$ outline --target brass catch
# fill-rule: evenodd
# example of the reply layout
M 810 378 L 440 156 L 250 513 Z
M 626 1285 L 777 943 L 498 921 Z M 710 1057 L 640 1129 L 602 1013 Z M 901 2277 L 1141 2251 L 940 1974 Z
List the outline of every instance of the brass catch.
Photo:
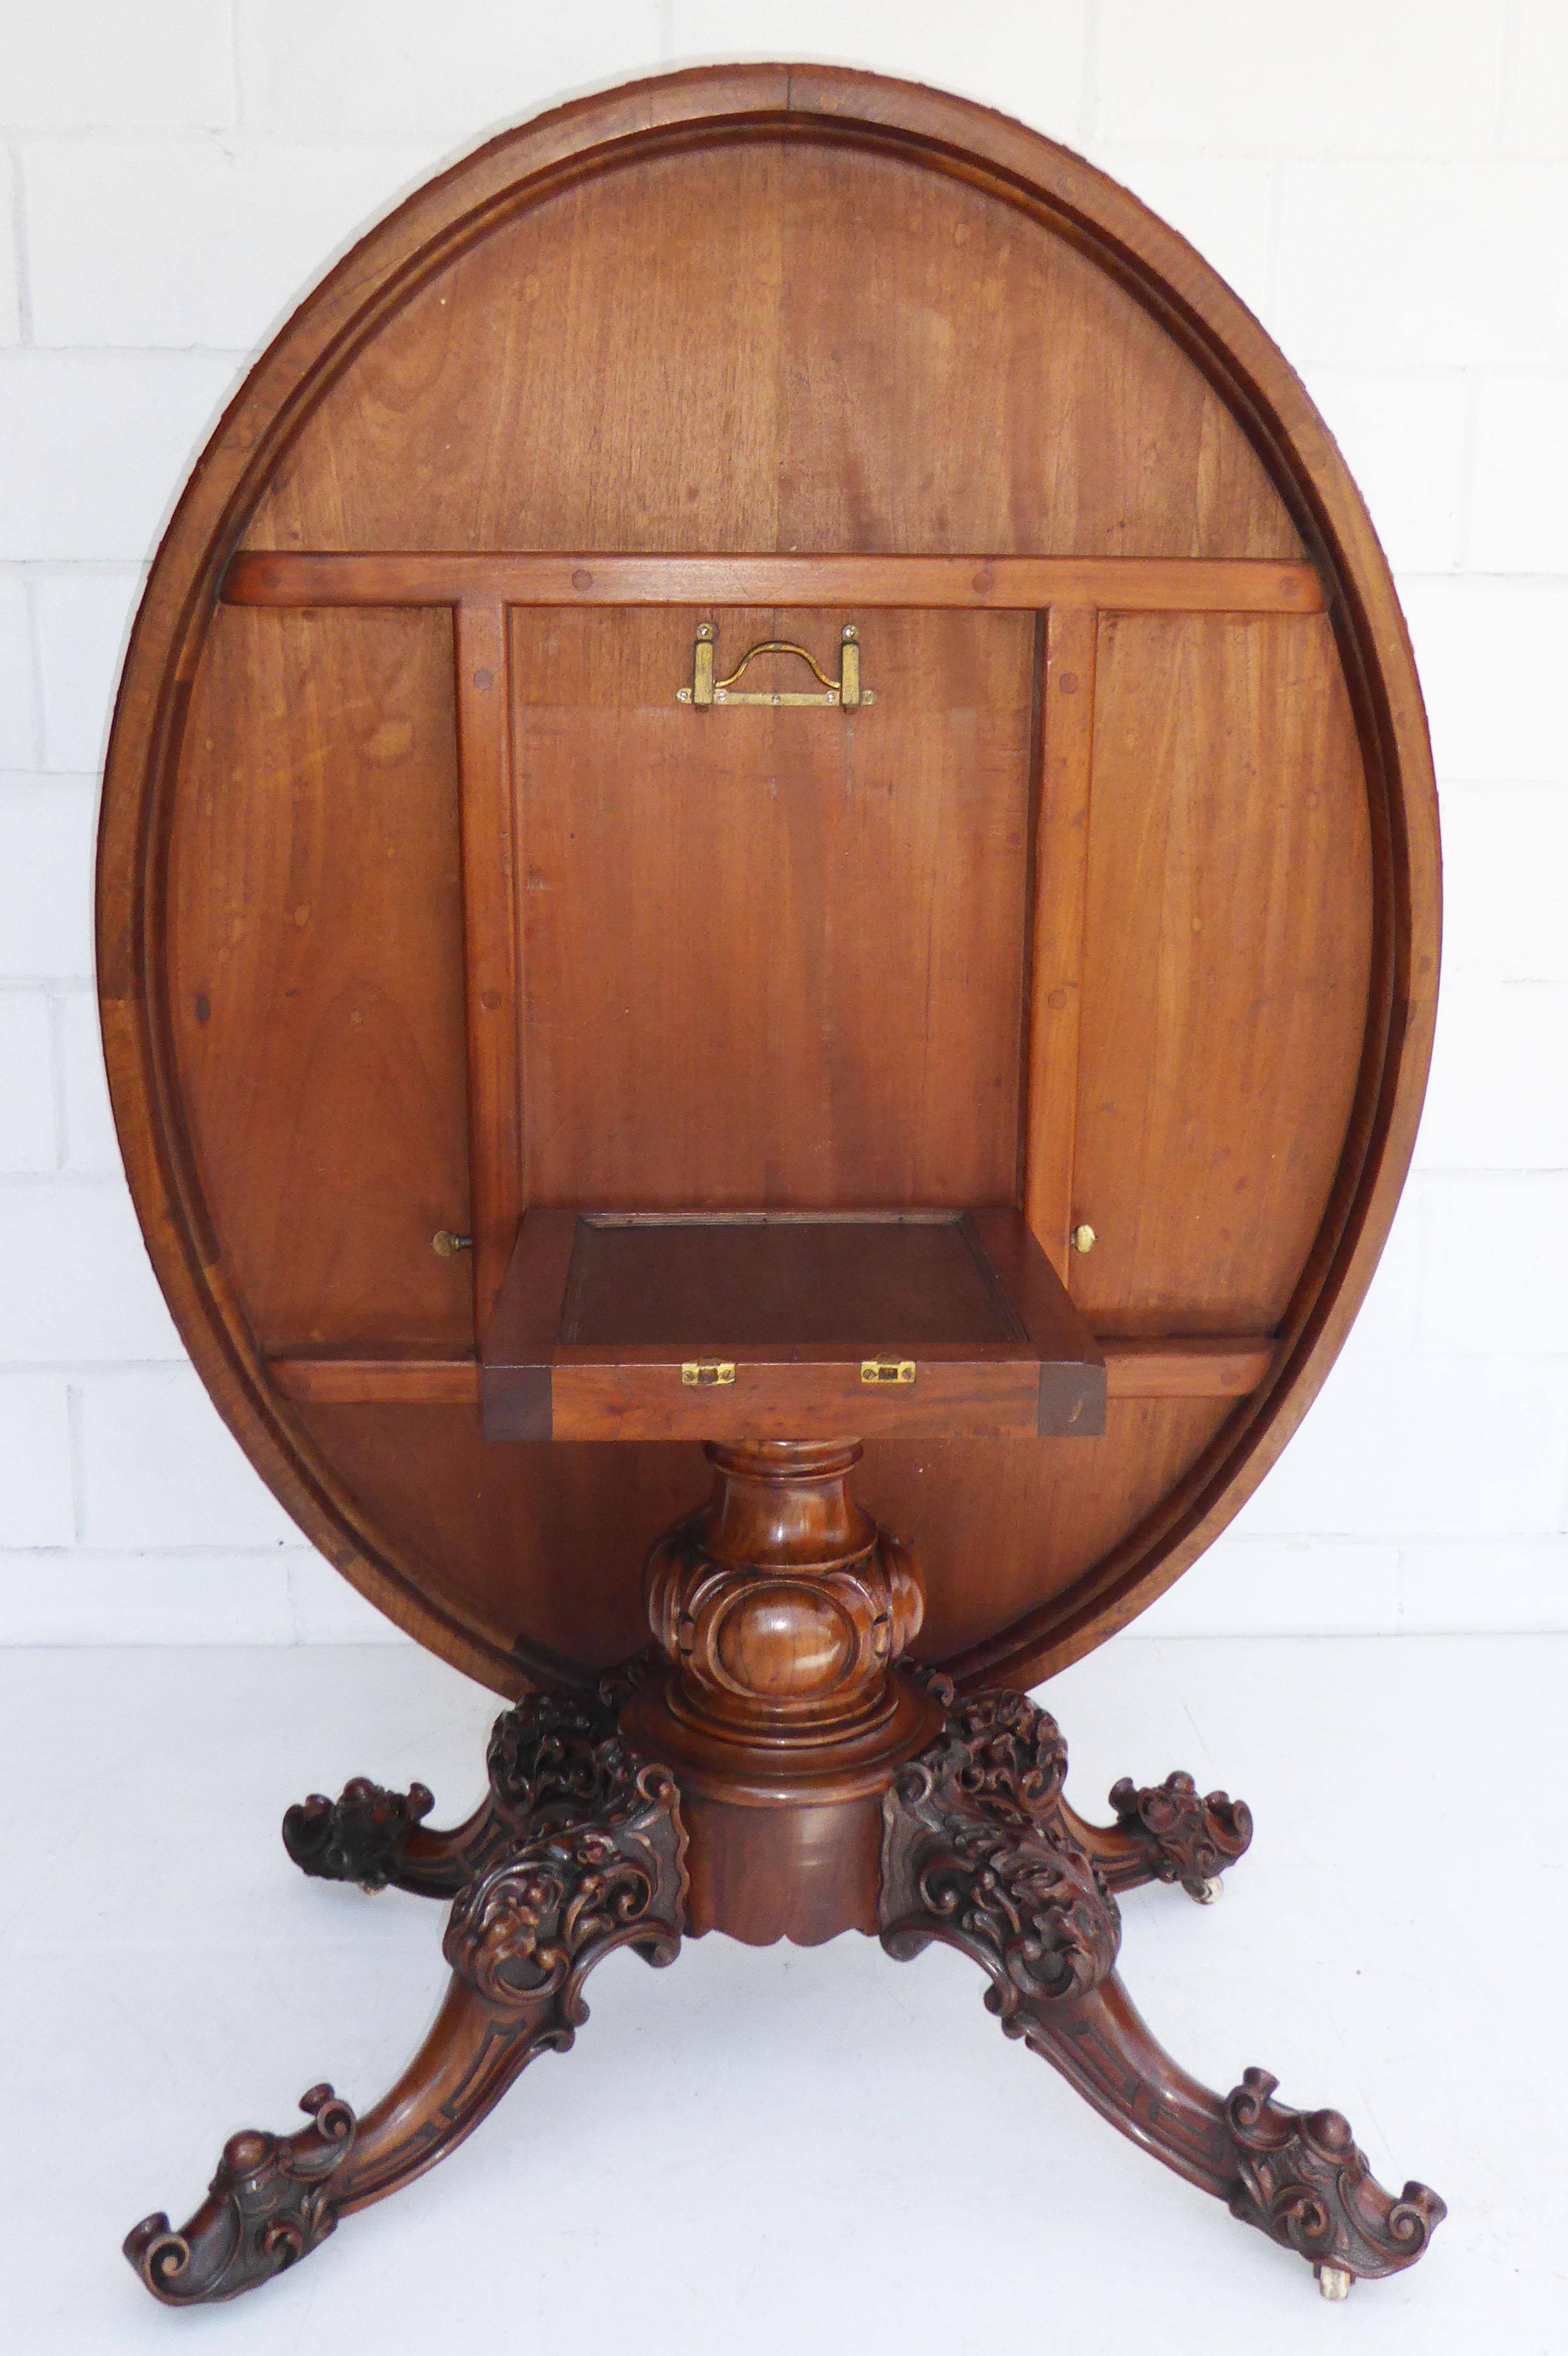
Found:
M 438 1257 L 450 1258 L 460 1252 L 473 1248 L 473 1237 L 441 1228 L 432 1238 L 432 1249 Z
M 857 626 L 846 625 L 840 635 L 840 675 L 836 681 L 825 672 L 806 648 L 794 642 L 763 641 L 751 648 L 731 673 L 716 678 L 717 644 L 712 624 L 699 625 L 694 648 L 692 684 L 677 690 L 677 700 L 701 709 L 725 704 L 775 706 L 832 706 L 852 710 L 875 702 L 875 694 L 860 685 L 860 651 Z M 734 686 L 756 656 L 773 653 L 794 655 L 804 660 L 826 691 L 734 691 Z
M 861 1362 L 860 1377 L 862 1384 L 893 1384 L 912 1385 L 916 1379 L 916 1365 L 914 1361 L 870 1358 Z
M 735 1380 L 735 1365 L 733 1362 L 714 1360 L 699 1360 L 681 1363 L 681 1379 L 683 1386 L 693 1387 L 732 1386 Z

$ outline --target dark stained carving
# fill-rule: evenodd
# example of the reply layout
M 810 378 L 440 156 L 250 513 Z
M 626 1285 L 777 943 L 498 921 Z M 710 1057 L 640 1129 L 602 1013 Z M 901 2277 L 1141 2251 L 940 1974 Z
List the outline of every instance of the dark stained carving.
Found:
M 1052 2063 L 1113 2125 L 1190 2182 L 1227 2201 L 1232 2213 L 1311 2260 L 1325 2292 L 1341 2297 L 1355 2277 L 1385 2275 L 1414 2262 L 1445 2211 L 1436 2194 L 1413 2181 L 1397 2201 L 1374 2181 L 1344 2119 L 1332 2110 L 1301 2115 L 1273 2103 L 1275 2080 L 1254 2069 L 1224 2098 L 1184 2072 L 1148 2032 L 1115 1973 L 1120 1923 L 1113 1890 L 1157 1878 L 1192 1885 L 1240 1854 L 1252 1832 L 1248 1811 L 1220 1794 L 1200 1799 L 1191 1778 L 1179 1772 L 1151 1790 L 1115 1786 L 1116 1826 L 1085 1826 L 1063 1798 L 1067 1750 L 1055 1722 L 1019 1694 L 986 1693 L 955 1702 L 950 1684 L 927 1675 L 922 1682 L 948 1712 L 942 1738 L 900 1774 L 886 1801 L 880 1929 L 884 1947 L 901 1959 L 940 1938 L 972 1956 L 991 1977 L 986 1999 L 1007 2030 Z
M 356 1882 L 372 1891 L 391 1885 L 419 1894 L 452 1899 L 467 1887 L 526 1826 L 571 1815 L 591 1804 L 606 1772 L 603 1747 L 614 1739 L 618 1700 L 631 1690 L 644 1665 L 639 1658 L 606 1678 L 597 1697 L 532 1695 L 496 1719 L 488 1748 L 489 1793 L 472 1816 L 448 1830 L 427 1828 L 422 1821 L 434 1804 L 429 1789 L 416 1782 L 406 1794 L 391 1793 L 362 1777 L 350 1780 L 336 1803 L 316 1793 L 285 1813 L 282 1834 L 289 1855 L 304 1871 L 319 1878 Z
M 1067 1767 L 1067 1747 L 1055 1720 L 1019 1694 L 999 1691 L 978 1694 L 950 1707 L 948 1735 L 956 1739 L 963 1755 L 952 1762 L 957 1788 L 989 1815 L 1020 1812 L 1039 1821 L 1057 1814 Z
M 461 1886 L 443 1943 L 453 1981 L 425 2043 L 387 2096 L 361 2120 L 325 2085 L 304 2098 L 313 2125 L 287 2139 L 249 2131 L 231 2138 L 205 2202 L 178 2233 L 162 2212 L 137 2225 L 125 2252 L 155 2297 L 176 2306 L 228 2298 L 257 2286 L 316 2247 L 342 2216 L 388 2194 L 446 2155 L 481 2120 L 538 2052 L 567 2050 L 587 2014 L 581 1987 L 604 1955 L 629 1944 L 652 1963 L 667 1964 L 678 1950 L 686 1917 L 685 1837 L 672 1776 L 634 1756 L 616 1734 L 608 1708 L 535 1696 L 500 1719 L 491 1744 L 492 1798 L 473 1820 L 476 1844 L 496 1853 Z M 341 1855 L 409 1888 L 424 1864 L 410 1851 L 420 1839 L 445 1842 L 444 1865 L 456 1867 L 457 1836 L 423 1835 L 412 1813 L 367 1785 L 351 1785 L 338 1804 Z
M 1193 2080 L 1154 2040 L 1117 1978 L 1118 1890 L 1159 1879 L 1201 1892 L 1248 1845 L 1250 1812 L 1178 1771 L 1156 1787 L 1115 1786 L 1113 1826 L 1085 1825 L 1066 1801 L 1067 1747 L 1055 1719 L 1016 1691 L 959 1695 L 940 1672 L 896 1665 L 899 1581 L 919 1599 L 912 1564 L 840 1496 L 854 1450 L 827 1443 L 770 1451 L 756 1466 L 726 1450 L 711 1521 L 735 1551 L 718 1569 L 743 1592 L 749 1559 L 760 1593 L 795 1587 L 797 1621 L 816 1580 L 837 1595 L 885 1578 L 887 1630 L 867 1652 L 866 1708 L 845 1717 L 852 1772 L 834 1802 L 821 1769 L 846 1688 L 842 1666 L 828 1661 L 815 1701 L 787 1689 L 775 1714 L 812 1768 L 810 1825 L 838 1805 L 846 1890 L 865 1879 L 869 1912 L 889 1953 L 902 1959 L 940 1939 L 970 1956 L 987 1975 L 987 2002 L 1007 2031 L 1052 2063 L 1107 2121 L 1244 2221 L 1309 2260 L 1328 2294 L 1413 2264 L 1445 2211 L 1435 2192 L 1411 2181 L 1397 2199 L 1377 2183 L 1338 2112 L 1296 2113 L 1275 2102 L 1275 2079 L 1253 2068 L 1227 2097 Z M 688 1702 L 711 1701 L 693 1805 L 698 1871 L 710 1874 L 723 1820 L 724 1710 L 735 1705 L 737 1760 L 751 1765 L 769 1682 L 743 1690 L 735 1665 L 774 1662 L 767 1648 L 730 1657 L 673 1607 L 671 1541 L 653 1556 L 649 1588 L 675 1661 L 645 1653 L 604 1678 L 596 1695 L 533 1695 L 498 1718 L 489 1740 L 487 1796 L 464 1825 L 432 1832 L 425 1787 L 396 1794 L 358 1778 L 333 1804 L 317 1794 L 285 1818 L 285 1842 L 308 1873 L 453 1897 L 443 1948 L 452 1976 L 438 2019 L 400 2079 L 362 2120 L 325 2084 L 304 2098 L 310 2124 L 289 2137 L 248 2131 L 230 2139 L 204 2203 L 177 2233 L 161 2212 L 133 2229 L 125 2252 L 156 2297 L 176 2306 L 229 2298 L 298 2262 L 351 2212 L 394 2191 L 453 2150 L 540 2051 L 568 2050 L 587 2014 L 582 1987 L 595 1964 L 623 1944 L 666 1965 L 689 1925 L 705 1927 L 673 1770 L 620 1730 L 684 1725 L 669 1700 L 671 1671 L 692 1680 Z M 867 1795 L 865 1724 L 881 1740 L 880 1677 L 912 1740 Z M 774 1568 L 751 1536 L 771 1515 L 814 1568 Z M 747 1798 L 730 1862 L 752 1855 L 767 1809 Z M 778 1916 L 819 1936 L 856 1920 L 835 1901 L 827 1918 Z M 713 1568 L 695 1547 L 681 1558 L 699 1606 Z M 784 1882 L 811 1858 L 810 1847 L 773 1858 Z M 753 1898 L 713 1883 L 743 1927 Z
M 1086 1853 L 1063 1823 L 1059 1804 L 1067 1751 L 1054 1721 L 1019 1695 L 985 1694 L 954 1707 L 941 1740 L 901 1773 L 887 1802 L 881 1922 L 883 1944 L 902 1960 L 937 1937 L 970 1954 L 992 1977 L 987 2001 L 1012 2034 L 1022 2034 L 1025 2001 L 1050 2002 L 1083 1995 L 1113 1967 L 1119 1940 L 1118 1910 Z
M 300 2104 L 312 2124 L 288 2137 L 248 2129 L 229 2137 L 204 2202 L 179 2233 L 171 2230 L 167 2215 L 160 2211 L 142 2221 L 125 2239 L 124 2252 L 152 2292 L 164 2303 L 178 2305 L 221 2301 L 270 2278 L 315 2249 L 336 2223 L 331 2183 L 353 2148 L 357 2125 L 354 2112 L 325 2083 L 308 2091 Z
M 616 1708 L 603 1692 L 595 1697 L 533 1695 L 496 1719 L 488 1745 L 487 1761 L 492 1796 L 496 1808 L 517 1822 L 568 1815 L 597 1804 L 616 1788 L 625 1754 L 617 1751 Z
M 1423 2254 L 1432 2233 L 1447 2212 L 1441 2198 L 1420 2181 L 1408 2180 L 1397 2200 L 1376 2182 L 1343 2115 L 1328 2108 L 1304 2114 L 1274 2102 L 1276 2078 L 1253 2067 L 1226 2099 L 1225 2109 L 1237 2156 L 1240 2182 L 1229 2200 L 1232 2212 L 1310 2260 L 1320 2277 L 1331 2269 L 1360 2279 L 1383 2276 L 1406 2267 Z
M 634 1801 L 579 1826 L 542 1833 L 519 1855 L 508 1857 L 464 1892 L 453 1910 L 443 1947 L 451 1967 L 497 2009 L 528 2010 L 559 1997 L 560 2028 L 572 2026 L 581 2016 L 576 1992 L 584 1972 L 615 1946 L 630 1943 L 662 1961 L 672 1958 L 679 1939 L 673 1912 L 661 1918 L 659 1903 L 678 1867 L 675 1786 L 666 1770 L 649 1767 L 636 1772 Z M 553 2030 L 539 2041 L 561 2042 Z
M 1207 1903 L 1219 1894 L 1219 1878 L 1250 1846 L 1253 1823 L 1248 1805 L 1220 1790 L 1201 1796 L 1191 1775 L 1176 1770 L 1158 1785 L 1136 1787 L 1129 1777 L 1119 1780 L 1108 1795 L 1117 1821 L 1112 1827 L 1083 1826 L 1081 1834 L 1111 1889 L 1125 1890 L 1152 1880 L 1178 1884 L 1193 1898 Z
M 357 1883 L 376 1891 L 401 1879 L 409 1836 L 433 1807 L 433 1795 L 424 1784 L 414 1783 L 406 1794 L 392 1793 L 363 1777 L 351 1779 L 336 1803 L 317 1793 L 285 1812 L 282 1835 L 290 1858 L 309 1876 Z

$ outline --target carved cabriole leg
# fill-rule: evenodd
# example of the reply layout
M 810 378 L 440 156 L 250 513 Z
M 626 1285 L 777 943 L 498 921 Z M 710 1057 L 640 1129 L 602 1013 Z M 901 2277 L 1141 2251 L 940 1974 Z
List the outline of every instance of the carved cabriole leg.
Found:
M 1420 2255 L 1446 2209 L 1440 2197 L 1417 2180 L 1407 2181 L 1397 2200 L 1376 2182 L 1344 2116 L 1327 2108 L 1307 2115 L 1273 2103 L 1276 2080 L 1264 2070 L 1247 2069 L 1241 2084 L 1222 2098 L 1184 2072 L 1157 2043 L 1114 1972 L 1092 1996 L 1025 2023 L 1019 2033 L 1116 2127 L 1189 2180 L 1226 2201 L 1232 2214 L 1310 2260 L 1330 2296 L 1341 2295 L 1337 2276 L 1376 2278 L 1402 2270 Z
M 362 2121 L 325 2085 L 304 2098 L 314 2124 L 289 2138 L 248 2131 L 229 2139 L 207 2200 L 179 2233 L 162 2213 L 145 2219 L 126 2239 L 125 2253 L 156 2297 L 172 2305 L 226 2299 L 263 2282 L 315 2248 L 346 2214 L 382 2198 L 435 2164 L 468 2135 L 538 2052 L 568 2050 L 588 2012 L 581 1991 L 589 1971 L 615 1949 L 630 1944 L 655 1965 L 673 1960 L 686 1922 L 686 1841 L 672 1777 L 628 1752 L 600 1713 L 535 1698 L 499 1721 L 490 1752 L 496 1821 L 512 1826 L 504 1853 L 463 1890 L 453 1908 L 443 1945 L 453 1976 L 439 2016 L 414 2059 L 388 2094 Z
M 1067 1751 L 1054 1722 L 1017 1694 L 984 1694 L 953 1705 L 951 1688 L 937 1679 L 933 1687 L 950 1706 L 940 1740 L 901 1772 L 886 1801 L 881 1928 L 886 1949 L 901 1960 L 938 1938 L 973 1957 L 991 1977 L 986 1999 L 1008 2030 L 1051 2062 L 1113 2125 L 1190 2182 L 1227 2201 L 1233 2214 L 1310 2259 L 1326 2293 L 1341 2297 L 1352 2278 L 1389 2275 L 1414 2262 L 1445 2212 L 1440 2198 L 1413 2180 L 1396 2201 L 1374 2180 L 1344 2118 L 1330 2110 L 1302 2115 L 1274 2103 L 1275 2079 L 1253 2069 L 1223 2098 L 1182 2072 L 1150 2035 L 1114 1972 L 1120 1925 L 1110 1878 L 1061 1794 Z M 1134 1880 L 1156 1878 L 1119 1847 L 1110 1859 Z

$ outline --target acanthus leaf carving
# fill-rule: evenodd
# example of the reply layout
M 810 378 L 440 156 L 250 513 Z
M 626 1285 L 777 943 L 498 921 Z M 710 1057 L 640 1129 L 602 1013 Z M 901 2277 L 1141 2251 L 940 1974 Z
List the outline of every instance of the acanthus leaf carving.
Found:
M 309 1876 L 357 1883 L 369 1890 L 380 1890 L 396 1879 L 411 1831 L 423 1821 L 433 1805 L 433 1794 L 417 1781 L 403 1794 L 392 1792 L 361 1776 L 348 1782 L 336 1802 L 317 1792 L 286 1811 L 283 1823 L 283 1837 L 290 1858 Z
M 1055 1720 L 1019 1693 L 1000 1690 L 979 1693 L 958 1703 L 950 1715 L 948 1734 L 962 1745 L 965 1756 L 955 1766 L 957 1787 L 984 1809 L 1006 1815 L 1017 1812 L 1042 1821 L 1050 1817 L 1060 1800 L 1067 1769 L 1067 1746 Z
M 624 1753 L 616 1730 L 616 1711 L 611 1699 L 601 1696 L 530 1695 L 496 1721 L 486 1756 L 494 1801 L 516 1821 L 579 1815 L 592 1809 L 615 1783 Z
M 1212 1894 L 1216 1878 L 1245 1851 L 1252 1840 L 1253 1820 L 1248 1805 L 1221 1790 L 1200 1796 L 1191 1774 L 1176 1770 L 1158 1785 L 1139 1787 L 1125 1777 L 1113 1787 L 1109 1796 L 1118 1828 L 1136 1851 L 1148 1877 L 1165 1883 L 1178 1883 L 1190 1895 L 1202 1900 Z
M 673 1778 L 662 1768 L 642 1765 L 617 1742 L 603 1746 L 601 1783 L 580 1821 L 565 1825 L 546 1822 L 464 1890 L 453 1907 L 443 1944 L 450 1967 L 501 2012 L 537 2013 L 548 2006 L 556 2017 L 538 2029 L 539 2040 L 566 2046 L 582 2015 L 579 1990 L 588 1970 L 615 1946 L 635 1944 L 653 1960 L 666 1961 L 678 1944 L 685 1898 L 684 1842 Z
M 1354 2277 L 1378 2277 L 1399 2271 L 1417 2259 L 1446 2211 L 1444 2201 L 1427 2186 L 1411 2179 L 1396 2198 L 1376 2181 L 1344 2115 L 1328 2108 L 1305 2114 L 1274 2102 L 1277 2079 L 1253 2067 L 1226 2099 L 1225 2111 L 1236 2153 L 1240 2181 L 1229 2202 L 1232 2214 L 1309 2259 L 1320 2275 L 1330 2268 Z
M 933 1937 L 956 1946 L 980 1963 L 993 1982 L 987 2000 L 1011 2033 L 1023 2034 L 1029 2004 L 1070 2001 L 1096 1987 L 1114 1965 L 1119 1939 L 1118 1913 L 1089 1856 L 1063 1821 L 1060 1804 L 1067 1750 L 1054 1721 L 1019 1694 L 987 1692 L 955 1704 L 940 1740 L 899 1776 L 886 1804 L 881 1914 L 883 1944 L 897 1957 L 912 1955 Z
M 246 2129 L 229 2138 L 203 2204 L 181 2232 L 175 2232 L 164 2211 L 145 2218 L 125 2237 L 124 2251 L 150 2290 L 165 2304 L 182 2305 L 226 2300 L 272 2277 L 315 2249 L 334 2230 L 333 2182 L 353 2148 L 358 2126 L 353 2110 L 325 2083 L 309 2090 L 300 2103 L 311 2124 L 288 2137 Z

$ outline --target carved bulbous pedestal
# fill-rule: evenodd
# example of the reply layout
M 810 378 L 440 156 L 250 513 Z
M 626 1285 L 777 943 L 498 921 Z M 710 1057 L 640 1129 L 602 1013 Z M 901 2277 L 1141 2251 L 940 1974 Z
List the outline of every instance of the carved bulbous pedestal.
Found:
M 808 1944 L 849 1928 L 874 1932 L 882 1799 L 895 1770 L 935 1734 L 941 1710 L 899 1663 L 923 1621 L 923 1597 L 912 1556 L 859 1508 L 846 1485 L 861 1448 L 844 1442 L 708 1446 L 716 1474 L 710 1500 L 655 1546 L 644 1580 L 650 1625 L 667 1660 L 633 1694 L 624 1720 L 630 1740 L 674 1768 L 693 1843 L 690 1925 L 763 1944 L 784 1935 Z

